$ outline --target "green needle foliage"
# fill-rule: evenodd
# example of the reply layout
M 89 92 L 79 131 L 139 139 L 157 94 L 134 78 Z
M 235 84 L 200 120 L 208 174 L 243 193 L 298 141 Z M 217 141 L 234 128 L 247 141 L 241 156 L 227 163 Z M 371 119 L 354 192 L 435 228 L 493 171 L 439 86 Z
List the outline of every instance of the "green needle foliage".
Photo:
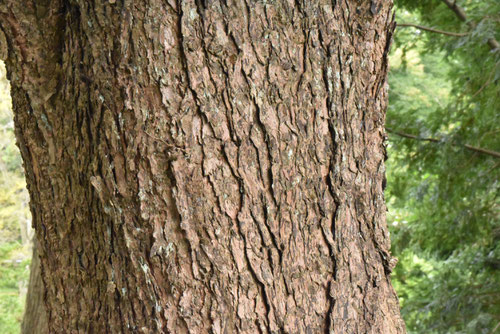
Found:
M 394 283 L 400 297 L 403 315 L 410 333 L 500 333 L 500 157 L 479 152 L 478 148 L 500 152 L 500 49 L 492 49 L 487 40 L 494 38 L 500 41 L 500 0 L 457 0 L 456 4 L 466 11 L 467 18 L 465 22 L 441 0 L 396 0 L 398 22 L 416 24 L 453 33 L 468 33 L 458 37 L 407 27 L 398 27 L 391 56 L 391 70 L 389 79 L 391 87 L 387 126 L 390 136 L 387 197 L 389 208 L 389 221 L 393 242 L 393 251 L 400 261 L 393 276 Z

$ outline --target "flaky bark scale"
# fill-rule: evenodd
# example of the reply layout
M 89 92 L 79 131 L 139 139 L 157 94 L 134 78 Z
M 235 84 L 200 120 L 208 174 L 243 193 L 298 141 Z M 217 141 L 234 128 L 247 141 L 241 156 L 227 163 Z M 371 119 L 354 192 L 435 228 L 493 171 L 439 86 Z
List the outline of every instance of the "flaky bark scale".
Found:
M 39 247 L 50 333 L 160 333 L 405 333 L 396 298 L 388 277 L 393 264 L 390 254 L 383 195 L 387 56 L 393 25 L 390 1 L 215 1 L 122 1 L 41 1 L 37 4 L 9 1 L 0 3 L 0 24 L 8 45 L 7 63 L 12 87 L 18 139 L 25 165 Z

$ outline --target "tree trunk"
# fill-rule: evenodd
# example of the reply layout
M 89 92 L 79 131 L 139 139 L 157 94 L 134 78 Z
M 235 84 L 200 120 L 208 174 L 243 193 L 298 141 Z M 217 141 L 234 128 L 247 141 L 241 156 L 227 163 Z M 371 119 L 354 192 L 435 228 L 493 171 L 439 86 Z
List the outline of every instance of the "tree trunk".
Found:
M 24 159 L 34 225 L 38 239 L 49 333 L 405 333 L 396 297 L 388 277 L 395 261 L 390 257 L 383 196 L 387 55 L 394 26 L 390 10 L 392 1 L 179 0 L 13 1 L 0 1 L 0 23 L 8 48 L 7 64 L 12 87 L 18 142 Z
M 33 249 L 33 255 L 30 270 L 30 278 L 28 292 L 26 300 L 25 313 L 21 328 L 21 334 L 48 334 L 48 326 L 45 306 L 43 302 L 43 294 L 44 292 L 40 269 L 40 262 L 37 250 L 38 246 L 34 242 Z

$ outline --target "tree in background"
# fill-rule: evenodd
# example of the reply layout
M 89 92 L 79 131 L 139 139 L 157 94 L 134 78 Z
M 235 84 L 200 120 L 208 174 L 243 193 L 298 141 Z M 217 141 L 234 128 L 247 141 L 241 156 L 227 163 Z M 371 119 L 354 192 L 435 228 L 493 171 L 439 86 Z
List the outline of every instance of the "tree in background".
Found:
M 390 85 L 391 89 L 387 126 L 390 133 L 390 152 L 388 182 L 389 221 L 393 238 L 393 250 L 401 260 L 393 276 L 402 305 L 402 311 L 410 333 L 485 333 L 500 332 L 500 167 L 500 50 L 497 42 L 500 38 L 500 2 L 496 0 L 478 1 L 453 1 L 441 0 L 411 1 L 399 0 L 397 4 L 398 29 L 391 59 Z
M 33 221 L 38 242 L 50 333 L 159 333 L 405 333 L 398 302 L 388 278 L 395 262 L 390 255 L 383 192 L 387 57 L 393 28 L 390 1 L 138 1 L 47 1 L 25 2 L 9 0 L 0 2 L 0 26 L 8 50 L 4 53 L 11 83 L 17 138 L 25 165 Z

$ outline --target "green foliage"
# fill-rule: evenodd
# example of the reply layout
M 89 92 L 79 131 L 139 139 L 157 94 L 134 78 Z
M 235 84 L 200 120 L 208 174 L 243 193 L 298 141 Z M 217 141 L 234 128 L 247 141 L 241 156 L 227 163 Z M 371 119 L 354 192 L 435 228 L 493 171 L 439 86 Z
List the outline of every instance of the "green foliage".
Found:
M 440 0 L 419 1 L 396 0 L 398 21 L 418 24 L 453 32 L 472 31 L 468 36 L 459 38 L 407 28 L 398 28 L 391 58 L 390 86 L 391 92 L 386 127 L 391 130 L 387 197 L 390 214 L 388 218 L 393 240 L 393 252 L 401 259 L 393 277 L 402 305 L 402 311 L 410 333 L 490 333 L 500 322 L 500 159 L 467 149 L 464 144 L 500 151 L 500 50 L 491 51 L 486 40 L 492 36 L 500 41 L 500 2 L 495 0 L 479 1 L 456 1 L 465 9 L 470 22 L 464 23 Z M 396 132 L 409 134 L 422 138 L 432 138 L 438 141 L 407 139 Z
M 29 275 L 29 264 L 30 260 L 26 258 L 26 254 L 29 250 L 23 249 L 23 246 L 17 242 L 0 244 L 0 324 L 1 332 L 7 334 L 19 333 L 25 302 L 25 290 Z

